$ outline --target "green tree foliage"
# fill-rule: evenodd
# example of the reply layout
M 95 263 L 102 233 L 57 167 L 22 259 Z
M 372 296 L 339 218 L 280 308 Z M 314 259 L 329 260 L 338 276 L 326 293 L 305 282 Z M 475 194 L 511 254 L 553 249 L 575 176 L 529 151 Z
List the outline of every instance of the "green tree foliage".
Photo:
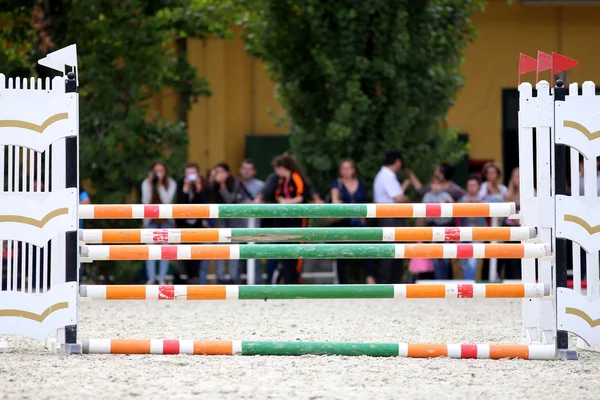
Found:
M 93 0 L 36 0 L 27 4 L 18 0 L 9 0 L 4 2 L 0 11 L 0 71 L 9 76 L 46 76 L 52 72 L 37 65 L 37 60 L 54 50 L 77 43 L 80 73 L 80 178 L 91 183 L 94 203 L 140 202 L 135 195 L 154 161 L 161 159 L 166 161 L 172 173 L 179 174 L 187 158 L 187 132 L 184 116 L 190 105 L 197 97 L 210 95 L 208 84 L 189 64 L 181 40 L 189 36 L 226 35 L 231 16 L 228 8 L 215 8 L 210 0 L 117 1 Z M 178 97 L 178 121 L 168 121 L 151 112 L 151 100 L 161 95 Z M 140 221 L 90 221 L 89 226 L 108 227 L 139 226 Z
M 382 162 L 383 155 L 387 150 L 400 149 L 406 154 L 407 166 L 422 176 L 428 176 L 435 164 L 443 160 L 452 162 L 464 155 L 464 148 L 458 144 L 455 131 L 446 125 L 445 117 L 464 81 L 460 71 L 463 51 L 475 36 L 475 28 L 470 17 L 483 8 L 484 1 L 444 0 L 415 1 L 411 0 L 350 0 L 343 2 L 312 0 L 247 0 L 242 2 L 248 10 L 243 19 L 250 51 L 263 60 L 278 88 L 278 98 L 288 114 L 291 125 L 291 151 L 302 163 L 308 175 L 320 190 L 327 188 L 336 173 L 338 159 L 349 156 L 355 160 L 363 178 L 370 184 Z

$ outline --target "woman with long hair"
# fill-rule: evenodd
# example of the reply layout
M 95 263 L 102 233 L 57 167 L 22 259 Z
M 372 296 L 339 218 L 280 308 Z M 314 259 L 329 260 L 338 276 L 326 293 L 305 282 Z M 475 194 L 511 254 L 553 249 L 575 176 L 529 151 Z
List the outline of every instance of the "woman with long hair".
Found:
M 280 204 L 297 204 L 307 202 L 308 186 L 308 182 L 298 163 L 291 156 L 276 156 L 272 163 L 275 173 L 278 179 L 277 184 L 273 189 L 273 196 L 275 201 Z M 301 272 L 302 264 L 302 260 L 287 259 L 282 261 L 282 269 L 283 283 L 288 284 L 294 284 L 299 282 L 299 276 Z M 307 220 L 298 218 L 282 218 L 273 220 L 275 227 L 303 227 Z
M 147 178 L 141 183 L 142 204 L 172 204 L 174 199 L 177 187 L 175 180 L 169 176 L 168 169 L 165 163 L 161 161 L 157 161 L 152 166 Z M 169 219 L 156 218 L 154 219 L 144 219 L 143 223 L 145 228 L 156 229 L 165 229 L 173 227 L 173 222 Z M 156 266 L 157 260 L 146 260 L 146 265 L 148 284 L 154 284 L 156 281 Z M 169 260 L 161 260 L 159 266 L 159 276 L 158 283 L 164 286 L 169 264 Z
M 338 165 L 338 178 L 333 181 L 330 189 L 331 199 L 332 203 L 340 204 L 347 203 L 369 203 L 367 191 L 362 181 L 358 178 L 355 164 L 353 160 L 349 158 L 343 158 Z M 336 220 L 330 224 L 334 227 L 363 227 L 367 225 L 365 219 L 357 218 L 345 218 Z M 346 271 L 347 260 L 343 259 L 336 260 L 338 279 L 340 284 L 347 284 Z M 366 284 L 376 284 L 374 271 L 373 260 L 363 260 L 366 274 Z
M 487 162 L 482 169 L 482 174 L 484 181 L 481 186 L 479 194 L 480 199 L 484 202 L 503 202 L 508 192 L 507 187 L 501 183 L 502 170 L 498 164 L 494 162 Z

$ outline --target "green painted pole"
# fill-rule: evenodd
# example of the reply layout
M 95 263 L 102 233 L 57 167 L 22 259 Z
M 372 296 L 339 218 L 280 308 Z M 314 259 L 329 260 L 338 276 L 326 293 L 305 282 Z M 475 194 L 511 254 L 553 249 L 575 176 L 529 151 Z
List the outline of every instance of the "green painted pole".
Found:
M 305 244 L 300 246 L 296 245 L 240 245 L 240 259 L 261 259 L 267 257 L 275 259 L 315 258 L 320 259 L 336 259 L 355 258 L 359 259 L 376 258 L 395 258 L 395 244 L 321 244 L 315 245 Z
M 394 289 L 393 285 L 267 285 L 253 286 L 250 285 L 246 286 L 239 286 L 239 300 L 246 300 L 271 299 L 327 299 L 360 298 L 364 299 L 381 298 L 394 298 Z
M 383 241 L 383 228 L 261 228 L 254 229 L 242 228 L 235 228 L 231 230 L 231 242 L 308 242 L 331 241 L 372 241 L 379 242 Z
M 274 205 L 268 204 L 220 204 L 218 210 L 219 214 L 219 218 L 367 218 L 367 204 L 278 204 Z
M 262 342 L 252 341 L 242 341 L 242 355 L 264 355 L 287 356 L 314 355 L 368 356 L 381 357 L 397 357 L 399 354 L 399 345 L 395 343 L 343 343 L 321 342 L 286 342 L 266 341 Z

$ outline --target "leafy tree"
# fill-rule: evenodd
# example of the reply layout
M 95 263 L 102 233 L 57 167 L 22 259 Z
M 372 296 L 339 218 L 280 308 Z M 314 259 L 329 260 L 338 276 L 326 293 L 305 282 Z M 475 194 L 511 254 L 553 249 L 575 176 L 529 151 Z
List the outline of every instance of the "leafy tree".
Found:
M 227 25 L 231 19 L 228 9 L 212 7 L 214 2 L 209 0 L 117 1 L 91 0 L 36 0 L 25 6 L 18 0 L 9 0 L 4 2 L 0 12 L 0 63 L 3 73 L 10 76 L 46 76 L 53 73 L 37 65 L 37 61 L 49 52 L 71 44 L 77 44 L 80 70 L 80 171 L 82 180 L 91 184 L 93 202 L 102 203 L 140 202 L 136 192 L 154 160 L 164 159 L 173 173 L 179 173 L 187 159 L 187 131 L 184 117 L 191 104 L 197 97 L 210 95 L 207 79 L 198 76 L 194 68 L 188 63 L 183 42 L 187 36 L 229 35 Z M 159 95 L 178 96 L 178 120 L 169 121 L 151 112 L 151 101 Z M 90 224 L 98 227 L 139 226 L 140 221 L 94 221 Z M 119 274 L 129 269 L 120 267 Z
M 245 27 L 249 50 L 264 61 L 271 76 L 278 86 L 278 96 L 291 122 L 291 151 L 301 162 L 317 187 L 324 190 L 336 174 L 338 159 L 349 156 L 355 160 L 363 178 L 370 184 L 381 164 L 384 152 L 398 148 L 406 154 L 407 166 L 422 176 L 428 176 L 435 164 L 443 160 L 452 162 L 464 155 L 464 147 L 458 144 L 455 130 L 447 126 L 445 117 L 464 81 L 460 71 L 463 50 L 473 39 L 476 32 L 470 16 L 483 8 L 484 1 L 444 0 L 415 1 L 411 0 L 350 0 L 343 2 L 312 0 L 241 0 L 247 11 L 241 23 Z

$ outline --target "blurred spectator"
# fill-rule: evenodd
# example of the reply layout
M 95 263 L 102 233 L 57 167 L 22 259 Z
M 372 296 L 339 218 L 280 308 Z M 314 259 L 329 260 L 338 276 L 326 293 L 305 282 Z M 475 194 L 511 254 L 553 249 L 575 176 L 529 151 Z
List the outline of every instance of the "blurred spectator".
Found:
M 510 202 L 514 202 L 516 206 L 516 212 L 520 213 L 520 185 L 519 168 L 517 167 L 512 171 L 506 196 L 505 195 L 504 201 Z M 504 279 L 510 279 L 521 280 L 521 260 L 517 259 L 503 259 L 502 262 L 504 266 Z M 519 220 L 507 218 L 505 218 L 503 225 L 511 227 L 520 225 Z
M 259 194 L 254 198 L 254 203 L 264 203 L 271 204 L 276 203 L 275 196 L 279 178 L 275 172 L 272 172 L 266 179 L 263 187 Z M 267 281 L 272 284 L 276 283 L 274 280 L 276 271 L 280 260 L 274 259 L 266 259 Z M 261 219 L 261 228 L 271 228 L 275 227 L 276 220 L 271 218 Z
M 433 260 L 429 258 L 412 258 L 409 263 L 408 269 L 411 274 L 411 283 L 416 283 L 417 280 L 429 280 L 434 279 L 434 269 Z M 422 218 L 417 218 L 415 221 L 415 227 L 425 227 L 425 220 Z
M 423 203 L 452 203 L 454 202 L 451 196 L 442 189 L 443 181 L 438 176 L 434 175 L 430 182 L 430 190 L 423 196 Z M 438 280 L 443 280 L 450 279 L 450 259 L 433 259 L 434 271 L 434 277 Z M 442 217 L 438 218 L 427 218 L 426 221 L 427 226 L 434 227 L 445 227 L 452 226 L 453 222 L 453 218 L 449 217 Z
M 385 156 L 384 164 L 375 177 L 373 189 L 375 203 L 409 203 L 409 198 L 404 194 L 404 190 L 397 177 L 397 173 L 402 169 L 403 163 L 403 158 L 401 152 L 397 151 L 390 151 Z M 382 259 L 380 262 L 380 283 L 400 283 L 402 280 L 404 265 L 402 259 Z M 405 226 L 405 220 L 397 218 L 382 218 L 377 220 L 380 227 L 398 227 Z
M 203 204 L 208 202 L 208 198 L 207 189 L 200 174 L 200 166 L 196 163 L 192 162 L 185 165 L 184 175 L 177 183 L 177 204 Z M 208 260 L 182 260 L 183 271 L 185 272 L 185 279 L 182 279 L 183 283 L 192 283 L 196 281 L 200 284 L 207 284 Z M 195 229 L 208 227 L 208 221 L 201 219 L 176 219 L 175 223 L 178 229 Z
M 274 159 L 272 164 L 276 175 L 278 179 L 276 187 L 266 185 L 263 189 L 263 197 L 266 199 L 271 199 L 280 204 L 297 204 L 306 202 L 305 192 L 307 187 L 307 181 L 301 169 L 295 160 L 289 156 L 279 156 Z M 288 259 L 281 261 L 282 265 L 283 284 L 293 284 L 298 283 L 302 260 Z M 303 220 L 299 218 L 277 218 L 272 221 L 273 227 L 303 227 Z
M 151 171 L 141 185 L 142 204 L 172 204 L 174 199 L 177 187 L 175 180 L 169 176 L 166 164 L 161 161 L 158 161 L 153 164 Z M 171 220 L 158 218 L 159 219 L 144 219 L 143 224 L 145 228 L 154 229 L 165 229 L 172 228 L 173 224 Z M 148 284 L 154 284 L 156 281 L 156 264 L 157 260 L 146 260 L 146 264 Z M 166 275 L 168 271 L 169 264 L 169 260 L 160 260 L 159 267 L 159 278 L 158 283 L 162 285 L 166 284 Z
M 582 196 L 584 195 L 585 180 L 584 177 L 584 164 L 583 159 L 580 159 L 579 164 L 579 195 Z M 597 196 L 600 196 L 600 171 L 597 171 Z
M 229 166 L 226 162 L 221 162 L 214 167 L 214 182 L 211 187 L 211 202 L 218 204 L 235 204 L 240 202 L 242 198 L 243 186 L 240 180 L 231 175 Z M 240 284 L 240 275 L 239 260 L 219 260 L 215 260 L 215 271 L 218 285 L 226 283 L 225 266 L 226 261 L 229 261 L 229 272 L 231 283 Z M 238 228 L 244 226 L 245 221 L 240 219 L 216 219 L 213 225 L 217 228 Z
M 482 169 L 482 175 L 485 180 L 481 186 L 479 194 L 480 199 L 484 202 L 502 202 L 507 194 L 508 190 L 506 186 L 500 183 L 500 179 L 502 174 L 502 170 L 498 164 L 494 162 L 487 162 Z
M 331 188 L 331 199 L 332 203 L 368 203 L 369 201 L 366 189 L 362 181 L 358 179 L 355 164 L 353 159 L 345 158 L 340 161 L 338 170 L 339 174 L 338 178 L 333 181 Z M 339 219 L 329 224 L 334 227 L 366 227 L 366 220 L 359 218 L 347 218 L 345 219 Z M 347 284 L 346 269 L 347 259 L 339 259 L 337 262 L 337 271 L 339 284 Z M 364 260 L 363 263 L 365 267 L 366 277 L 366 284 L 372 284 L 376 283 L 373 267 L 373 260 Z
M 479 193 L 481 186 L 481 180 L 478 174 L 470 174 L 467 179 L 467 192 L 460 200 L 461 203 L 480 203 Z M 462 273 L 462 278 L 466 280 L 475 280 L 476 278 L 479 260 L 474 258 L 467 259 L 461 259 L 460 261 Z M 468 227 L 483 227 L 487 226 L 487 220 L 483 217 L 468 217 L 461 219 L 461 226 Z
M 242 202 L 252 202 L 261 191 L 265 184 L 266 183 L 256 178 L 256 169 L 255 165 L 253 161 L 249 159 L 245 159 L 242 163 L 240 167 L 240 180 L 244 187 L 244 191 L 242 193 Z
M 443 191 L 451 195 L 454 202 L 458 202 L 467 192 L 459 185 L 452 181 L 456 170 L 455 167 L 446 163 L 442 163 L 437 165 L 432 175 L 439 179 Z M 423 196 L 430 191 L 430 183 L 424 187 L 412 171 L 407 171 L 409 179 L 414 189 L 417 191 L 418 195 Z
M 254 162 L 249 159 L 245 159 L 240 166 L 240 180 L 242 185 L 241 202 L 246 203 L 254 202 L 255 198 L 259 195 L 265 184 L 264 182 L 256 178 L 256 168 Z M 258 259 L 255 263 L 255 284 L 262 284 L 262 265 Z M 254 227 L 258 229 L 261 225 L 261 219 L 254 219 Z M 240 266 L 243 267 L 248 265 L 247 260 L 240 260 Z M 243 220 L 244 227 L 249 227 L 250 219 Z
M 266 179 L 263 187 L 259 194 L 254 198 L 254 203 L 269 203 L 267 204 L 277 203 L 275 195 L 280 179 L 278 175 L 273 171 Z M 305 202 L 323 203 L 324 202 L 314 188 L 305 181 L 304 196 Z M 273 283 L 277 283 L 277 277 L 275 273 L 279 264 L 280 260 L 270 259 L 266 262 L 268 282 Z M 261 220 L 261 227 L 266 228 L 270 228 L 279 227 L 277 219 L 268 218 Z M 306 219 L 301 219 L 301 225 L 305 224 Z M 299 260 L 300 266 L 303 260 Z

